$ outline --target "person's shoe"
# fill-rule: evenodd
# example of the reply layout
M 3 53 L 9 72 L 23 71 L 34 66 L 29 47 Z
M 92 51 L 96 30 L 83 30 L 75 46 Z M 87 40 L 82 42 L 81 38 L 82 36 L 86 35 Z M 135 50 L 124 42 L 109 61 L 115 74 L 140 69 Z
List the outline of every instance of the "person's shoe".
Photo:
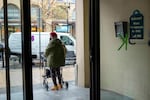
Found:
M 60 84 L 57 85 L 58 89 L 62 89 L 62 85 Z
M 58 90 L 58 87 L 56 86 L 54 86 L 50 89 L 53 91 Z

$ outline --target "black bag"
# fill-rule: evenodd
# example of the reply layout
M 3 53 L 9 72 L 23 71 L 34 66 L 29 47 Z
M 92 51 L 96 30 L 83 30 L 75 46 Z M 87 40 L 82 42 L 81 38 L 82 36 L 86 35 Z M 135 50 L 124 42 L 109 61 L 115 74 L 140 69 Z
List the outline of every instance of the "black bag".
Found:
M 47 78 L 51 77 L 51 73 L 50 69 L 45 69 L 46 75 Z

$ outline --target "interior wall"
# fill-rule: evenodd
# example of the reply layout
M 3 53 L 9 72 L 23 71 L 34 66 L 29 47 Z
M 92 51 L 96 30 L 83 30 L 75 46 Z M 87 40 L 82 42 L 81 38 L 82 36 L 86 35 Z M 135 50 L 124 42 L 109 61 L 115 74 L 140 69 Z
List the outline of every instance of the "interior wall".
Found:
M 89 71 L 90 67 L 89 58 L 89 18 L 88 20 L 89 14 L 88 16 L 89 12 L 88 3 L 89 0 L 76 0 L 76 12 L 77 10 L 76 17 L 76 41 L 77 47 L 76 45 L 77 53 L 77 67 L 78 77 L 77 75 L 78 83 L 77 81 L 78 85 L 78 86 L 85 87 L 89 87 L 90 77 Z
M 150 38 L 150 12 L 149 14 L 150 5 L 149 7 L 150 1 L 148 0 L 100 0 L 100 20 L 101 39 L 100 37 L 101 45 L 101 88 L 104 89 L 113 91 L 121 94 L 126 95 L 136 100 L 149 100 L 150 98 L 150 77 L 149 79 L 150 73 L 150 60 L 149 62 L 150 56 L 150 48 L 147 43 Z M 114 22 L 121 21 L 125 21 L 129 22 L 129 18 L 132 14 L 135 9 L 138 9 L 143 14 L 144 18 L 144 39 L 140 40 L 133 40 L 137 43 L 134 45 L 130 45 L 129 43 L 126 51 L 124 46 L 118 51 L 117 49 L 121 46 L 122 42 L 122 40 L 116 37 L 115 38 L 115 33 Z

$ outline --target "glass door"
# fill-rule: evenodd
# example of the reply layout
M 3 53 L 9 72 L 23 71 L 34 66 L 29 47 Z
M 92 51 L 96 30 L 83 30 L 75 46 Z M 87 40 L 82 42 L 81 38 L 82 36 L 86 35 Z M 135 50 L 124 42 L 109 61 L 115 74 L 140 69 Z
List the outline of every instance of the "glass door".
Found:
M 22 61 L 21 55 L 22 55 L 21 35 L 16 36 L 12 35 L 15 34 L 15 30 L 16 25 L 19 25 L 19 27 L 16 31 L 21 30 L 20 27 L 21 23 L 20 16 L 20 0 L 14 2 L 17 2 L 17 5 L 12 4 L 12 2 L 2 1 L 1 2 L 2 6 L 1 4 L 0 11 L 1 27 L 1 48 L 2 46 L 1 53 L 1 68 L 0 75 L 1 73 L 0 92 L 1 92 L 0 99 L 3 100 L 15 100 L 20 99 L 18 100 L 23 100 L 23 87 L 22 71 L 22 65 L 21 61 Z M 12 30 L 10 30 L 10 27 L 14 27 L 12 33 Z M 18 94 L 20 95 L 16 97 L 16 94 Z M 20 42 L 17 41 L 20 40 Z
M 22 10 L 21 12 L 21 10 L 24 6 L 28 6 L 29 4 L 23 5 L 26 4 L 22 1 L 21 3 L 20 0 L 18 0 L 10 1 L 4 0 L 0 2 L 0 3 L 4 5 L 0 5 L 0 30 L 1 34 L 0 41 L 0 99 L 3 100 L 25 100 L 29 99 L 27 95 L 29 95 L 32 88 L 32 87 L 29 89 L 26 88 L 29 83 L 31 85 L 29 86 L 33 86 L 28 82 L 32 82 L 31 81 L 29 78 L 29 76 L 31 79 L 31 76 L 26 75 L 27 71 L 26 70 L 30 67 L 31 63 L 28 63 L 29 65 L 26 65 L 27 61 L 24 59 L 29 58 L 29 61 L 31 56 L 29 52 L 25 53 L 26 50 L 21 48 L 25 48 L 25 45 L 23 44 L 26 44 L 28 50 L 30 51 L 32 50 L 28 48 L 30 44 L 28 41 L 28 39 L 23 38 L 25 37 L 29 38 L 24 34 L 22 33 L 29 33 L 30 35 L 30 30 L 29 32 L 25 32 L 25 30 L 29 30 L 31 29 L 23 28 L 21 28 L 25 25 L 21 23 L 27 22 L 29 21 L 23 21 L 28 19 L 21 19 L 21 16 L 28 16 L 25 14 L 28 13 L 29 15 L 29 12 Z M 27 40 L 28 43 L 26 43 L 22 40 Z M 27 73 L 30 73 L 30 68 L 29 68 L 29 72 Z M 28 79 L 26 79 L 27 77 L 28 77 Z M 32 97 L 31 94 L 30 97 Z M 27 57 L 24 56 L 26 55 Z M 21 14 L 22 11 L 22 15 Z M 29 57 L 28 55 L 29 53 Z

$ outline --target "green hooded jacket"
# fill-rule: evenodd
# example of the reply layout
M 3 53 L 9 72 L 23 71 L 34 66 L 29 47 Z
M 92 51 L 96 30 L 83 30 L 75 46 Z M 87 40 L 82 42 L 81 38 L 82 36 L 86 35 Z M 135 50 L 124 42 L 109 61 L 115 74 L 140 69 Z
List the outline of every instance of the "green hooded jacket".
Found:
M 45 51 L 45 56 L 47 59 L 47 65 L 50 67 L 58 67 L 66 65 L 65 64 L 65 53 L 66 47 L 62 44 L 61 40 L 60 40 L 56 38 L 57 39 L 50 40 L 50 41 Z

